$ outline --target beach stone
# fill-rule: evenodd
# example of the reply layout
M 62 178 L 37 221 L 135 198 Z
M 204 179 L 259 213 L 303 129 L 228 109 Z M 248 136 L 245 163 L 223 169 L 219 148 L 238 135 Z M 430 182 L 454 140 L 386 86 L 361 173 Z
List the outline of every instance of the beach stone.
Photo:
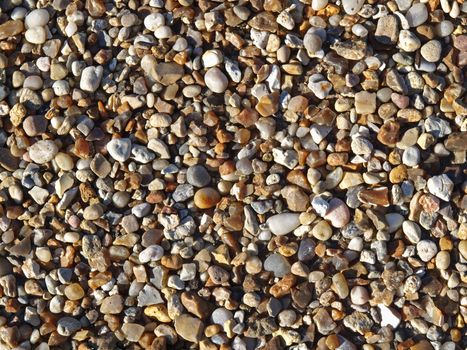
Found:
M 82 287 L 77 283 L 74 283 L 67 286 L 66 287 L 64 291 L 66 297 L 70 300 L 79 300 L 83 298 L 85 294 L 85 293 Z
M 82 328 L 80 321 L 74 318 L 66 316 L 61 318 L 57 321 L 57 330 L 58 334 L 59 334 L 66 337 L 70 336 Z
M 350 220 L 350 212 L 346 204 L 341 200 L 337 198 L 334 198 L 329 201 L 329 208 L 323 218 L 330 222 L 333 227 L 340 228 L 344 227 Z
M 321 49 L 322 45 L 322 41 L 320 37 L 316 34 L 312 32 L 307 32 L 305 36 L 304 37 L 303 41 L 305 49 L 311 54 L 315 54 L 316 53 Z
M 208 209 L 214 207 L 219 202 L 221 198 L 219 194 L 215 189 L 208 187 L 200 189 L 195 193 L 194 198 L 194 202 L 197 207 L 201 209 Z
M 362 305 L 366 304 L 369 300 L 370 299 L 369 294 L 366 288 L 362 286 L 356 286 L 351 289 L 351 290 L 350 294 L 352 303 L 356 305 Z
M 419 242 L 421 238 L 421 230 L 420 226 L 416 223 L 412 221 L 407 220 L 403 222 L 402 227 L 404 233 L 407 238 L 410 242 L 415 244 Z
M 35 27 L 27 29 L 24 36 L 27 41 L 33 44 L 44 44 L 47 38 L 47 34 L 44 28 L 42 27 Z
M 122 326 L 121 330 L 127 340 L 131 342 L 138 342 L 138 341 L 144 333 L 145 327 L 139 324 L 135 323 L 124 323 Z
M 317 239 L 322 241 L 326 241 L 331 238 L 332 234 L 332 229 L 329 223 L 325 220 L 321 220 L 313 227 L 312 232 L 313 237 Z
M 165 19 L 162 13 L 151 13 L 145 17 L 143 22 L 146 29 L 147 29 L 153 32 L 158 28 L 165 25 Z
M 43 27 L 47 25 L 50 19 L 49 12 L 45 9 L 35 9 L 26 15 L 24 25 L 25 23 L 26 28 Z
M 23 32 L 24 28 L 23 22 L 19 20 L 10 20 L 8 21 L 3 22 L 5 23 L 0 24 L 0 40 L 3 40 L 17 35 Z
M 353 15 L 357 14 L 363 6 L 365 2 L 364 0 L 343 0 L 342 3 L 342 5 L 346 14 Z
M 38 164 L 44 164 L 52 160 L 58 152 L 58 148 L 54 141 L 50 140 L 41 140 L 31 145 L 28 151 L 30 157 L 32 161 Z
M 184 73 L 183 67 L 176 63 L 169 63 L 163 62 L 161 63 L 157 63 L 154 68 L 154 79 L 158 82 L 165 86 L 168 86 L 174 84 L 181 79 Z
M 203 187 L 208 185 L 211 181 L 211 177 L 205 167 L 201 165 L 196 165 L 188 167 L 187 174 L 186 173 L 188 183 L 196 187 Z
M 227 89 L 228 85 L 228 80 L 224 73 L 218 68 L 217 67 L 213 67 L 213 68 L 208 69 L 204 76 L 204 80 L 207 87 L 212 91 L 216 93 L 222 93 Z
M 428 11 L 424 3 L 418 3 L 414 4 L 413 4 L 407 12 L 405 16 L 410 27 L 415 27 L 419 26 L 428 20 Z
M 130 158 L 131 152 L 131 148 L 132 144 L 130 139 L 124 138 L 120 138 L 116 139 L 113 139 L 108 142 L 106 146 L 107 150 L 112 158 L 120 162 L 124 162 Z
M 428 240 L 422 240 L 417 243 L 416 249 L 417 247 L 417 253 L 421 260 L 425 262 L 429 261 L 437 254 L 438 250 L 436 243 L 432 241 Z
M 434 176 L 428 179 L 427 184 L 428 191 L 432 194 L 441 199 L 445 201 L 450 201 L 451 194 L 454 188 L 454 184 L 451 180 L 446 174 L 443 174 L 438 176 Z
M 414 52 L 420 48 L 421 46 L 421 42 L 419 38 L 415 34 L 408 30 L 401 30 L 399 33 L 398 45 L 403 51 L 408 52 Z
M 402 156 L 402 160 L 403 164 L 408 165 L 406 166 L 412 167 L 416 166 L 420 163 L 421 157 L 420 151 L 418 147 L 416 146 L 410 146 L 412 147 L 407 147 L 404 151 Z
M 290 272 L 291 266 L 290 264 L 284 256 L 283 256 L 279 254 L 275 253 L 270 255 L 265 259 L 263 266 L 265 271 L 268 271 L 273 272 L 274 276 L 279 278 L 283 277 Z
M 273 234 L 280 236 L 285 235 L 291 232 L 295 229 L 300 226 L 299 214 L 291 213 L 280 213 L 282 214 L 277 214 L 268 218 L 266 222 L 269 228 Z
M 174 323 L 177 334 L 184 339 L 191 342 L 196 343 L 201 340 L 203 329 L 204 331 L 204 326 L 201 320 L 187 314 L 183 314 L 176 317 Z
M 430 40 L 421 47 L 420 52 L 423 58 L 429 62 L 437 62 L 441 57 L 442 46 L 440 42 L 436 40 Z
M 372 93 L 364 91 L 362 91 L 355 94 L 355 108 L 357 113 L 362 114 L 370 114 L 375 112 L 376 110 L 376 93 Z
M 100 307 L 100 312 L 104 314 L 120 314 L 123 310 L 124 305 L 124 301 L 123 297 L 117 294 L 104 298 Z
M 376 41 L 386 45 L 391 45 L 396 44 L 399 36 L 399 29 L 398 22 L 396 17 L 392 15 L 388 15 L 382 17 L 378 19 L 378 21 L 375 33 L 375 37 Z
M 48 122 L 47 121 L 43 116 L 39 115 L 33 115 L 35 116 L 30 116 L 24 119 L 23 124 L 23 128 L 26 134 L 31 137 L 40 135 L 46 131 Z
M 80 87 L 83 91 L 90 92 L 95 92 L 98 88 L 101 82 L 103 76 L 104 70 L 102 66 L 93 67 L 95 66 L 91 66 L 84 68 L 82 72 L 81 71 Z

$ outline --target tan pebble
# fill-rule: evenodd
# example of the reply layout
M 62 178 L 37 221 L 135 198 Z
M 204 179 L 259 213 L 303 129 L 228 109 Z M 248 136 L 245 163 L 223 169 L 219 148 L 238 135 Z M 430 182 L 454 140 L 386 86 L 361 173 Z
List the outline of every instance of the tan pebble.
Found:
M 208 188 L 203 188 L 199 190 L 195 193 L 194 200 L 195 205 L 199 208 L 202 209 L 208 209 L 213 207 L 219 202 L 221 198 L 219 194 L 215 189 L 207 187 Z
M 80 284 L 76 283 L 74 283 L 65 287 L 64 293 L 66 297 L 70 300 L 79 300 L 83 298 L 85 294 L 83 289 Z

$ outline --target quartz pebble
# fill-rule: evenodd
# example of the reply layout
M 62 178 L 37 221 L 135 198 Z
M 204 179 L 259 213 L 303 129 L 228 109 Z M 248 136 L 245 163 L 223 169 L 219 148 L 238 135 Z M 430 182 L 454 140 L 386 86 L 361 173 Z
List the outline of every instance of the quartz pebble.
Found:
M 204 77 L 204 80 L 207 87 L 212 91 L 216 93 L 220 93 L 224 92 L 227 88 L 228 84 L 228 80 L 224 73 L 219 69 L 219 68 L 215 67 L 214 68 L 210 68 L 206 73 Z

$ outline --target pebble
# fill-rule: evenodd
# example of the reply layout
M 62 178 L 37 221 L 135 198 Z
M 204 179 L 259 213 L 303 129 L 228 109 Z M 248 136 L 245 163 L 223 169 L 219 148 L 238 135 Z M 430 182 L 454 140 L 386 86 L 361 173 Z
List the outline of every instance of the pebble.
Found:
M 423 58 L 429 62 L 437 62 L 441 57 L 441 55 L 442 47 L 440 42 L 436 40 L 430 40 L 422 46 L 421 47 L 420 52 Z
M 218 192 L 214 189 L 209 187 L 205 187 L 205 188 L 200 189 L 195 193 L 194 198 L 194 203 L 198 208 L 203 209 L 208 209 L 214 207 L 219 202 L 221 198 Z
M 350 213 L 349 209 L 345 203 L 341 200 L 337 198 L 334 198 L 329 201 L 329 207 L 324 216 L 324 219 L 328 220 L 333 227 L 340 228 L 344 227 L 350 220 Z
M 50 140 L 40 140 L 29 147 L 28 152 L 30 157 L 32 161 L 38 164 L 44 164 L 52 160 L 58 152 L 58 147 L 54 141 Z
M 279 254 L 275 253 L 270 255 L 264 260 L 263 267 L 265 271 L 269 271 L 273 273 L 275 277 L 283 277 L 290 272 L 291 266 L 287 259 L 281 255 Z
M 183 314 L 176 317 L 174 323 L 177 334 L 184 339 L 188 341 L 196 343 L 201 340 L 203 329 L 204 331 L 204 326 L 201 320 L 198 319 L 187 314 Z
M 33 27 L 26 30 L 25 35 L 25 39 L 32 44 L 42 44 L 46 42 L 47 36 L 46 30 L 42 27 Z
M 70 317 L 66 316 L 61 318 L 57 321 L 57 330 L 58 334 L 62 336 L 67 337 L 72 335 L 82 328 L 81 324 L 77 319 Z
M 352 303 L 356 305 L 363 305 L 367 303 L 369 299 L 370 299 L 369 294 L 366 288 L 362 286 L 356 286 L 351 289 L 351 290 L 350 294 Z
M 121 138 L 117 139 L 112 139 L 112 140 L 108 142 L 106 147 L 108 152 L 111 157 L 117 161 L 122 162 L 124 162 L 130 158 L 132 144 L 130 139 L 124 138 Z
M 421 229 L 418 224 L 412 221 L 407 220 L 405 221 L 404 221 L 402 225 L 403 231 L 409 241 L 414 244 L 419 242 L 421 238 Z
M 207 87 L 213 92 L 218 93 L 222 93 L 227 89 L 228 85 L 228 80 L 224 73 L 218 68 L 217 67 L 213 67 L 213 68 L 208 69 L 204 76 L 204 80 Z
M 407 12 L 405 16 L 410 27 L 417 27 L 427 21 L 428 17 L 428 11 L 424 3 L 416 3 L 411 6 Z
M 95 92 L 98 88 L 101 82 L 103 76 L 104 70 L 102 66 L 93 67 L 95 66 L 90 66 L 85 68 L 84 68 L 81 74 L 80 84 L 80 88 L 84 91 L 89 92 Z
M 418 165 L 420 163 L 421 157 L 419 148 L 416 146 L 410 146 L 412 147 L 407 147 L 404 151 L 402 157 L 402 163 L 410 167 L 414 167 Z
M 451 180 L 446 174 L 443 174 L 438 176 L 434 176 L 428 179 L 427 184 L 428 191 L 432 194 L 441 199 L 445 201 L 450 201 L 451 194 L 454 188 L 454 184 Z
M 425 262 L 429 261 L 437 254 L 438 250 L 437 245 L 433 241 L 427 240 L 420 240 L 417 244 L 417 253 L 421 260 Z
M 43 27 L 47 25 L 50 19 L 50 18 L 49 14 L 47 10 L 42 8 L 43 9 L 35 9 L 30 12 L 26 15 L 24 23 L 25 23 L 26 28 L 28 28 Z
M 358 13 L 361 9 L 363 6 L 365 2 L 364 0 L 342 0 L 342 2 L 343 8 L 346 14 L 350 15 L 354 15 Z
M 268 226 L 272 233 L 278 236 L 286 235 L 294 230 L 300 226 L 299 214 L 289 213 L 282 213 L 270 217 L 266 222 Z
M 204 187 L 208 185 L 211 181 L 211 178 L 208 172 L 204 166 L 200 165 L 195 165 L 190 167 L 189 167 L 187 171 L 187 182 L 192 185 L 196 187 Z

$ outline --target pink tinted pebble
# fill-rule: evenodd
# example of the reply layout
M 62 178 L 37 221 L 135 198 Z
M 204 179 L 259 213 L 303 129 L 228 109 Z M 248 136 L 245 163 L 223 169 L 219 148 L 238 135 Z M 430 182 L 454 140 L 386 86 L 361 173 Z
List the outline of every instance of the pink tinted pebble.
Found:
M 73 215 L 69 217 L 68 222 L 73 228 L 78 228 L 80 224 L 80 220 L 78 216 L 74 215 Z
M 330 206 L 324 218 L 329 221 L 332 226 L 336 228 L 341 228 L 345 226 L 350 220 L 350 212 L 346 204 L 341 200 L 337 198 L 334 198 L 329 201 Z

